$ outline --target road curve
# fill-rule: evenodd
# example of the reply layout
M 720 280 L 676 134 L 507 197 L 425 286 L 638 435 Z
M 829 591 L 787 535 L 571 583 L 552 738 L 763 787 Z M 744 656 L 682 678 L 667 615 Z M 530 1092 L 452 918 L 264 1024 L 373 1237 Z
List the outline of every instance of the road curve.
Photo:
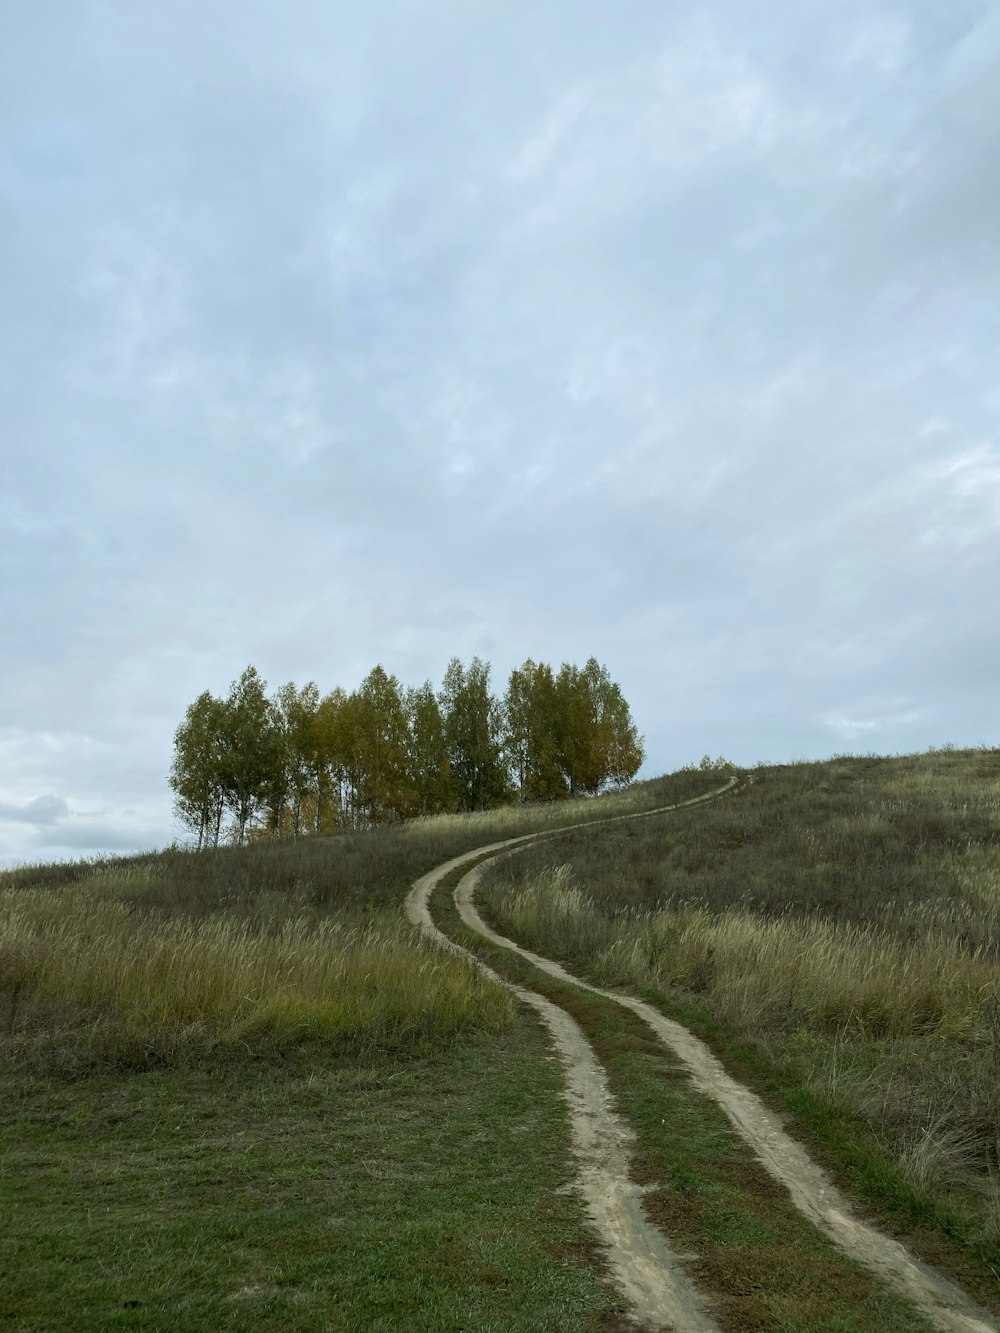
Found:
M 845 1254 L 909 1299 L 941 1333 L 1000 1333 L 991 1318 L 957 1284 L 924 1264 L 898 1241 L 857 1216 L 848 1200 L 753 1092 L 730 1077 L 703 1041 L 638 998 L 597 987 L 492 930 L 479 915 L 473 900 L 482 862 L 572 829 L 653 816 L 722 796 L 736 785 L 736 778 L 703 796 L 676 805 L 528 834 L 480 847 L 447 862 L 415 882 L 405 902 L 406 916 L 437 942 L 469 959 L 535 1009 L 553 1036 L 566 1073 L 565 1095 L 570 1107 L 574 1152 L 580 1166 L 580 1182 L 591 1216 L 608 1248 L 613 1272 L 636 1317 L 650 1327 L 667 1327 L 686 1333 L 715 1329 L 706 1304 L 643 1211 L 636 1186 L 628 1180 L 627 1146 L 632 1135 L 613 1110 L 603 1070 L 575 1020 L 549 1000 L 528 989 L 510 984 L 441 932 L 432 921 L 429 904 L 434 889 L 449 874 L 476 861 L 455 889 L 455 903 L 465 924 L 493 944 L 516 953 L 548 975 L 624 1006 L 648 1024 L 660 1041 L 684 1063 L 697 1089 L 717 1102 L 767 1172 L 787 1189 L 795 1206 Z M 594 1191 L 612 1197 L 603 1211 Z M 656 1264 L 662 1265 L 663 1282 L 655 1282 Z
M 532 833 L 480 848 L 441 865 L 415 883 L 405 902 L 406 916 L 438 943 L 471 959 L 481 970 L 511 991 L 519 1000 L 533 1008 L 549 1032 L 564 1072 L 563 1094 L 568 1105 L 572 1152 L 577 1166 L 576 1183 L 603 1246 L 614 1282 L 628 1303 L 631 1315 L 647 1329 L 671 1329 L 678 1333 L 719 1333 L 707 1302 L 686 1273 L 661 1232 L 650 1220 L 642 1204 L 643 1188 L 631 1181 L 629 1155 L 635 1135 L 615 1110 L 606 1075 L 581 1027 L 565 1010 L 539 994 L 506 981 L 442 933 L 433 922 L 429 906 L 430 895 L 443 878 L 475 858 L 510 850 L 540 836 Z M 631 813 L 611 820 L 635 818 Z

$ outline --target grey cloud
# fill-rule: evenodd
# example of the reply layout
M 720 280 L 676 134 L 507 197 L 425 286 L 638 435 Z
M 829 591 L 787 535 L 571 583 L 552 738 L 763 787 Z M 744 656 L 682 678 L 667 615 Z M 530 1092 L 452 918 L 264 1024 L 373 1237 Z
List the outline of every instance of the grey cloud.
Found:
M 74 809 L 138 810 L 106 827 L 107 846 L 168 842 L 174 833 L 165 781 L 174 726 L 201 688 L 222 691 L 250 660 L 269 678 L 352 684 L 378 659 L 407 679 L 439 678 L 447 657 L 490 648 L 499 680 L 523 656 L 606 659 L 648 735 L 651 772 L 712 750 L 751 762 L 856 744 L 873 748 L 983 739 L 1000 721 L 989 685 L 997 648 L 987 615 L 1000 545 L 996 158 L 997 16 L 974 2 L 821 11 L 771 0 L 754 9 L 719 0 L 691 13 L 636 0 L 614 6 L 414 6 L 385 0 L 367 11 L 305 0 L 138 11 L 86 0 L 54 24 L 28 8 L 8 20 L 0 61 L 3 84 L 1 385 L 9 450 L 0 500 L 0 610 L 8 652 L 0 669 L 4 809 L 23 809 L 26 791 L 68 792 Z M 8 843 L 31 834 L 7 817 Z
M 155 850 L 162 842 L 159 829 L 146 829 L 126 823 L 122 825 L 98 820 L 82 820 L 61 825 L 56 833 L 40 832 L 33 839 L 35 857 L 63 857 L 67 852 L 86 855 L 117 854 L 135 850 Z
M 0 803 L 0 820 L 48 828 L 66 818 L 69 813 L 69 807 L 64 799 L 52 795 L 44 795 L 35 798 L 23 805 Z

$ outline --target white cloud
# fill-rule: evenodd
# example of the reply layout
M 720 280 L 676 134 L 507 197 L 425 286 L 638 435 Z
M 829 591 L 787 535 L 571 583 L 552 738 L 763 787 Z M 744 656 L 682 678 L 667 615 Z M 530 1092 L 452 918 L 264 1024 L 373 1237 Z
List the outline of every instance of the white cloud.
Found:
M 925 466 L 920 473 L 928 492 L 936 498 L 924 540 L 927 544 L 950 542 L 964 548 L 983 542 L 1000 530 L 1000 448 L 981 443 Z
M 501 169 L 501 177 L 518 193 L 520 208 L 508 235 L 517 243 L 537 243 L 541 234 L 559 229 L 576 229 L 607 216 L 625 213 L 647 194 L 679 189 L 720 155 L 738 151 L 752 156 L 770 145 L 781 127 L 787 131 L 790 121 L 777 106 L 772 90 L 744 53 L 720 36 L 714 25 L 704 19 L 690 24 L 662 49 L 567 88 L 547 111 L 541 122 Z
M 190 319 L 183 278 L 164 252 L 165 237 L 158 243 L 127 228 L 117 225 L 90 239 L 91 250 L 87 270 L 80 279 L 76 294 L 95 322 L 95 334 L 82 357 L 69 371 L 71 378 L 97 392 L 135 392 L 176 389 L 187 373 L 187 354 L 183 341 Z
M 549 169 L 593 100 L 595 93 L 594 89 L 584 85 L 572 89 L 564 95 L 549 112 L 541 127 L 518 151 L 504 174 L 514 183 L 524 183 L 540 176 Z
M 280 458 L 296 466 L 301 466 L 339 442 L 339 433 L 324 409 L 312 365 L 299 365 L 270 370 L 261 377 L 251 376 L 246 370 L 231 377 L 225 396 L 210 405 L 210 418 L 214 436 L 227 451 L 240 453 L 252 442 L 260 443 Z

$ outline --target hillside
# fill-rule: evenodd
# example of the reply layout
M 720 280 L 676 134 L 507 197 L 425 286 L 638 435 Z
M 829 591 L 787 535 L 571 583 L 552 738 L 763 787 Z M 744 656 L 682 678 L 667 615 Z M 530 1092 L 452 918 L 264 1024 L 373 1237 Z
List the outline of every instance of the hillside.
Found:
M 926 1259 L 958 1271 L 985 1293 L 1000 1286 L 1000 759 L 993 751 L 943 751 L 897 758 L 864 757 L 754 769 L 728 799 L 677 812 L 668 826 L 647 821 L 574 832 L 557 844 L 540 844 L 485 869 L 481 897 L 485 915 L 500 931 L 605 985 L 643 994 L 705 1037 L 739 1077 L 763 1091 L 836 1175 L 898 1233 L 911 1236 Z
M 503 839 L 583 824 L 488 863 L 480 873 L 481 910 L 498 929 L 601 984 L 641 994 L 702 1037 L 870 1214 L 987 1304 L 999 1269 L 997 1199 L 998 937 L 997 757 L 981 751 L 753 769 L 725 797 L 659 816 L 596 824 L 707 794 L 721 785 L 718 771 L 687 771 L 607 797 L 424 820 L 368 832 L 11 872 L 2 877 L 0 1056 L 7 1088 L 1 1148 L 15 1189 L 4 1224 L 0 1315 L 17 1328 L 177 1327 L 194 1328 L 626 1328 L 630 1306 L 574 1183 L 574 1145 L 556 1068 L 534 1015 L 466 960 L 436 947 L 401 915 L 409 885 L 437 865 Z M 880 1328 L 925 1328 L 913 1311 L 822 1248 L 738 1152 L 676 1068 L 665 1085 L 663 1054 L 600 1003 L 568 990 L 554 997 L 584 1029 L 638 1138 L 630 1172 L 651 1189 L 649 1210 L 669 1239 L 680 1212 L 720 1329 L 864 1329 L 877 1307 Z M 523 968 L 473 936 L 439 892 L 430 906 L 445 931 L 527 986 Z

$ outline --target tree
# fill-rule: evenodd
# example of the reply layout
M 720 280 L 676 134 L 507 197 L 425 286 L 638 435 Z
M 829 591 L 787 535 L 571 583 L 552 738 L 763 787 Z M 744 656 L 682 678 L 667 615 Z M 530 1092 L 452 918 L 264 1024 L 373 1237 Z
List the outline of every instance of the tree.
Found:
M 487 809 L 504 802 L 511 794 L 510 771 L 504 753 L 503 716 L 500 706 L 490 691 L 490 665 L 475 657 L 466 670 L 458 658 L 453 658 L 447 667 L 439 700 L 443 715 L 447 757 L 455 781 L 459 809 L 466 811 Z
M 358 692 L 347 693 L 339 688 L 324 700 L 321 711 L 330 746 L 331 766 L 338 788 L 339 819 L 342 824 L 356 826 L 363 821 L 364 816 L 358 805 L 358 794 L 363 784 L 363 751 L 359 736 L 362 706 Z
M 597 702 L 596 709 L 602 785 L 609 784 L 619 787 L 628 785 L 641 767 L 645 757 L 643 742 L 632 719 L 630 709 L 618 685 L 611 680 L 605 668 L 599 667 L 595 659 L 591 658 L 586 667 Z
M 557 735 L 560 766 L 571 796 L 593 793 L 599 789 L 602 775 L 596 735 L 596 705 L 586 675 L 575 665 L 563 663 L 555 680 L 557 700 Z
M 522 666 L 512 672 L 504 702 L 508 748 L 519 784 L 522 801 L 559 799 L 568 795 L 568 786 L 560 761 L 559 699 L 551 667 L 528 658 Z
M 249 825 L 269 796 L 273 799 L 275 789 L 280 786 L 283 759 L 281 733 L 276 708 L 267 697 L 265 684 L 253 666 L 248 666 L 232 685 L 224 705 L 222 739 L 222 775 L 226 804 L 233 814 L 235 840 L 242 844 Z
M 346 824 L 352 822 L 353 792 L 350 767 L 353 753 L 353 719 L 349 696 L 342 688 L 338 687 L 320 700 L 315 720 L 311 758 L 315 800 L 314 827 L 318 834 L 338 824 Z M 328 799 L 332 794 L 337 798 L 332 802 Z
M 514 669 L 509 677 L 508 686 L 504 699 L 505 742 L 522 801 L 528 799 L 527 778 L 532 727 L 531 681 L 537 665 L 529 657 L 520 668 Z
M 198 850 L 209 843 L 218 845 L 225 800 L 225 785 L 223 767 L 223 736 L 225 721 L 225 704 L 205 690 L 186 710 L 185 717 L 175 733 L 174 756 L 168 780 L 175 794 L 175 811 L 187 826 L 196 832 Z
M 427 680 L 421 687 L 408 689 L 404 698 L 409 735 L 409 755 L 410 781 L 416 795 L 417 812 L 422 815 L 453 812 L 457 804 L 457 791 L 448 758 L 444 719 L 431 682 Z
M 274 701 L 274 715 L 281 760 L 274 773 L 274 786 L 270 798 L 272 831 L 278 833 L 289 832 L 297 838 L 302 830 L 303 812 L 316 784 L 315 753 L 318 727 L 319 691 L 314 682 L 309 682 L 300 689 L 290 682 L 277 691 Z
M 400 683 L 379 665 L 372 670 L 352 698 L 353 723 L 354 799 L 357 808 L 368 822 L 381 823 L 405 818 L 415 813 L 417 798 L 409 779 L 409 734 Z
M 475 657 L 467 668 L 455 657 L 449 664 L 437 697 L 429 681 L 404 693 L 397 678 L 377 665 L 350 696 L 339 687 L 321 699 L 316 683 L 283 685 L 271 700 L 255 667 L 248 666 L 222 701 L 205 692 L 188 708 L 175 736 L 170 778 L 177 814 L 196 833 L 198 847 L 218 843 L 225 810 L 232 814 L 232 838 L 241 843 L 249 836 L 299 836 L 307 826 L 320 833 L 340 824 L 370 824 L 447 811 L 487 809 L 511 799 L 513 770 L 522 800 L 545 800 L 592 793 L 631 781 L 643 761 L 643 746 L 620 688 L 593 657 L 583 669 L 564 663 L 556 676 L 549 665 L 528 659 L 510 677 L 503 705 L 491 694 L 490 665 Z
M 634 777 L 644 758 L 642 743 L 631 718 L 630 711 L 618 685 L 612 681 L 607 670 L 591 657 L 583 669 L 564 663 L 555 681 L 558 701 L 558 730 L 560 763 L 571 794 L 596 794 L 609 785 L 624 786 Z

